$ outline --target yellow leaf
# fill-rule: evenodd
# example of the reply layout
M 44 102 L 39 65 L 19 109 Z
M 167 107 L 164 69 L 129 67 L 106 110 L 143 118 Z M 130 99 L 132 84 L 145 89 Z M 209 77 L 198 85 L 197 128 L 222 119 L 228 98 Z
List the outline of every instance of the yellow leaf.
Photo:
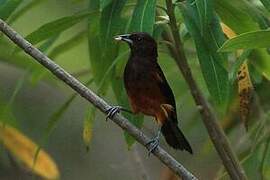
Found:
M 248 117 L 247 119 L 250 110 L 251 104 L 251 100 L 253 91 L 253 87 L 249 74 L 248 67 L 247 63 L 243 63 L 243 65 L 241 66 L 237 76 L 238 78 L 238 88 L 240 108 L 240 117 L 241 119 L 244 123 L 246 127 L 246 130 L 248 127 Z
M 83 138 L 84 142 L 87 147 L 88 150 L 89 146 L 89 145 L 92 139 L 92 126 L 91 124 L 87 122 L 87 123 L 84 124 L 83 134 Z
M 95 118 L 95 110 L 97 110 L 93 107 L 91 107 L 88 111 L 86 115 L 86 117 L 84 121 L 83 134 L 83 139 L 86 146 L 87 150 L 89 150 L 89 146 L 92 139 L 92 134 L 93 132 L 92 127 L 93 121 Z
M 36 150 L 37 150 L 38 146 L 27 137 L 21 133 L 21 132 L 10 126 L 6 124 L 4 126 L 0 121 L 0 140 L 3 144 L 15 157 L 21 161 L 30 169 L 35 173 L 46 179 L 59 179 L 59 173 L 58 168 L 57 166 L 53 160 L 45 151 L 41 149 L 37 157 L 35 162 L 34 162 Z
M 250 111 L 251 103 L 251 99 L 253 91 L 253 86 L 250 77 L 247 63 L 245 61 L 241 66 L 239 70 L 237 75 L 238 83 L 239 104 L 240 108 L 239 107 L 240 113 L 240 117 L 242 121 L 245 125 L 246 129 L 248 128 L 248 118 L 247 118 Z M 235 32 L 231 30 L 228 26 L 222 23 L 221 25 L 224 33 L 226 34 L 228 38 L 232 38 L 236 36 Z M 237 56 L 241 56 L 240 55 L 242 52 L 242 50 L 238 50 L 237 52 Z

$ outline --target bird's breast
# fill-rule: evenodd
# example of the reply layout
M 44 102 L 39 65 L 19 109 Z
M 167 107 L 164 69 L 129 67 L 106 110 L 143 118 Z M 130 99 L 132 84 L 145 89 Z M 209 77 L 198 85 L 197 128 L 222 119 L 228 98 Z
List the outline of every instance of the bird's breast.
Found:
M 125 86 L 129 99 L 131 105 L 134 112 L 141 112 L 147 115 L 154 116 L 155 116 L 157 111 L 160 109 L 160 103 L 161 105 L 164 101 L 164 97 L 161 95 L 160 90 L 154 77 L 153 76 L 153 66 L 146 63 L 140 63 L 128 62 L 125 69 L 124 76 L 124 82 Z

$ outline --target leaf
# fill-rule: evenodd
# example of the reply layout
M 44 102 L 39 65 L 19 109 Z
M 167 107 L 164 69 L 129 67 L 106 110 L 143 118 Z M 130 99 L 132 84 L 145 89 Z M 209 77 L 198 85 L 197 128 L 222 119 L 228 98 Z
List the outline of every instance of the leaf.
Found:
M 244 63 L 240 68 L 240 69 L 238 72 L 238 89 L 240 105 L 240 117 L 243 122 L 245 125 L 246 129 L 248 129 L 248 117 L 250 110 L 251 106 L 251 102 L 253 91 L 253 87 L 249 74 L 248 67 L 247 63 Z
M 248 61 L 247 57 L 250 55 L 251 51 L 249 50 L 247 50 L 243 52 L 236 60 L 233 64 L 230 71 L 229 75 L 230 79 L 232 85 L 233 83 L 236 79 L 237 78 L 237 74 L 241 66 L 245 63 L 247 63 L 247 59 Z
M 17 8 L 22 2 L 22 0 L 7 0 L 5 1 L 0 3 L 0 18 L 5 21 Z
M 28 12 L 33 8 L 40 4 L 41 3 L 46 1 L 43 0 L 33 0 L 31 1 L 23 7 L 19 9 L 15 12 L 12 15 L 9 19 L 8 22 L 10 24 L 17 20 L 17 18 L 21 17 L 22 16 L 27 12 Z M 0 3 L 1 5 L 1 1 Z
M 88 46 L 89 58 L 92 72 L 95 79 L 96 84 L 97 83 L 102 79 L 103 73 L 103 62 L 101 58 L 102 54 L 102 49 L 100 43 L 99 33 L 100 21 L 100 15 L 98 14 L 96 14 L 92 16 L 89 16 L 88 21 Z M 93 3 L 98 2 L 100 1 L 97 0 L 93 0 L 95 1 L 90 1 L 90 3 L 89 7 L 91 7 L 91 9 L 89 9 L 89 11 L 99 9 L 99 6 L 96 7 L 96 9 L 93 9 L 94 6 Z
M 253 85 L 250 78 L 248 65 L 246 61 L 245 60 L 250 53 L 250 51 L 246 51 L 242 53 L 242 50 L 238 50 L 236 54 L 237 57 L 241 56 L 240 57 L 240 58 L 236 60 L 236 63 L 234 63 L 232 74 L 231 84 L 233 85 L 236 76 L 236 72 L 237 72 L 238 86 L 239 104 L 240 118 L 244 124 L 246 128 L 247 131 L 248 127 L 248 117 L 251 107 L 253 91 Z M 233 39 L 236 35 L 229 27 L 224 24 L 222 24 L 223 29 L 228 37 Z
M 270 30 L 258 30 L 260 31 L 249 32 L 241 34 L 225 42 L 219 50 L 221 52 L 236 51 L 234 50 L 241 49 L 249 49 L 262 48 L 266 48 L 270 47 Z
M 188 4 L 180 3 L 178 4 L 182 13 L 184 20 L 185 24 L 193 39 L 194 39 L 201 68 L 207 87 L 215 103 L 220 107 L 225 108 L 227 104 L 228 92 L 228 73 L 222 64 L 225 64 L 225 60 L 224 56 L 216 52 L 219 47 L 224 41 L 224 37 L 220 27 L 219 22 L 217 18 L 213 12 L 211 19 L 208 14 L 204 16 L 203 21 L 198 21 L 200 18 L 198 14 L 196 3 L 192 3 L 192 7 L 190 0 Z M 209 11 L 213 10 L 211 6 L 207 6 L 207 10 Z M 203 10 L 200 10 L 200 13 L 207 13 Z M 208 23 L 202 27 L 201 23 Z M 203 27 L 206 30 L 202 30 Z
M 156 0 L 138 0 L 134 11 L 133 13 L 130 27 L 130 31 L 133 32 L 147 32 L 150 34 L 154 33 L 153 32 L 155 19 L 156 8 Z
M 245 1 L 241 0 L 215 0 L 215 8 L 218 14 L 221 18 L 224 23 L 228 26 L 237 34 L 239 34 L 248 31 L 253 31 L 259 29 L 259 27 L 257 23 L 253 20 L 252 15 L 254 14 L 252 14 L 244 8 L 246 6 Z
M 104 75 L 110 67 L 117 55 L 118 50 L 118 46 L 114 40 L 113 37 L 121 31 L 124 27 L 123 22 L 120 16 L 124 6 L 126 0 L 119 0 L 117 1 L 113 1 L 103 9 L 100 16 L 92 17 L 89 18 L 89 31 L 88 36 L 89 52 L 91 65 L 91 69 L 93 72 L 94 77 L 97 85 L 101 91 L 99 92 L 104 95 L 109 86 L 110 82 L 111 76 L 103 83 L 103 77 Z M 90 3 L 96 3 L 95 8 L 99 8 L 98 2 L 94 1 Z M 103 87 L 100 87 L 101 81 Z M 94 8 L 92 5 L 91 8 Z
M 47 53 L 49 49 L 58 39 L 60 35 L 61 34 L 57 34 L 53 36 L 48 39 L 38 47 L 39 50 L 46 54 L 47 54 Z
M 123 27 L 121 17 L 120 15 L 125 3 L 125 0 L 121 0 L 117 1 L 113 1 L 107 6 L 102 10 L 101 15 L 93 16 L 89 17 L 89 26 L 88 40 L 91 69 L 95 78 L 95 81 L 98 86 L 103 78 L 104 73 L 105 73 L 117 55 L 118 47 L 116 43 L 114 42 L 113 38 Z M 91 1 L 89 6 L 92 10 L 99 9 L 99 1 Z M 102 93 L 105 93 L 110 81 L 110 79 L 107 83 L 103 83 L 104 87 Z
M 260 0 L 266 9 L 270 12 L 270 0 Z
M 256 21 L 258 21 L 264 17 L 257 18 L 253 18 L 260 16 L 254 9 L 256 9 L 254 6 L 250 7 L 248 2 L 244 0 L 215 0 L 215 8 L 222 21 L 228 26 L 237 34 L 259 30 L 260 28 L 258 24 L 263 24 Z M 252 63 L 260 73 L 264 75 L 269 81 L 270 77 L 270 65 L 269 56 L 266 50 L 260 49 L 255 49 L 252 54 L 256 56 L 254 63 L 253 61 Z
M 243 164 L 242 162 L 242 166 L 244 167 L 246 174 L 247 172 L 247 177 L 249 177 L 251 179 L 258 179 L 259 176 L 260 178 L 259 171 L 259 166 L 260 160 L 259 162 L 261 151 L 261 147 L 257 147 L 255 151 L 250 153 L 251 154 L 248 154 L 244 162 Z
M 89 149 L 89 146 L 92 139 L 93 133 L 93 122 L 95 118 L 96 110 L 97 109 L 93 106 L 91 106 L 87 112 L 86 114 L 86 118 L 84 120 L 83 133 L 83 137 L 84 143 L 88 152 Z
M 70 28 L 81 21 L 87 17 L 96 13 L 97 12 L 90 12 L 88 13 L 83 13 L 71 16 L 64 17 L 45 24 L 43 25 L 39 28 L 28 35 L 27 34 L 26 39 L 32 43 L 32 44 L 36 44 L 53 36 L 57 35 L 62 32 Z
M 111 4 L 104 8 L 101 14 L 100 25 L 100 35 L 102 36 L 101 41 L 102 46 L 105 51 L 108 49 L 110 51 L 112 51 L 113 47 L 112 49 L 111 45 L 114 45 L 115 48 L 115 43 L 113 39 L 114 36 L 120 31 L 121 27 L 121 19 L 120 15 L 123 8 L 126 0 L 119 0 L 115 1 L 112 1 Z
M 265 143 L 265 145 L 264 149 L 261 163 L 260 167 L 261 173 L 262 174 L 264 178 L 262 179 L 267 179 L 268 176 L 269 178 L 270 172 L 270 138 L 268 138 Z
M 100 0 L 100 5 L 102 10 L 103 9 L 108 5 L 110 4 L 112 0 Z
M 0 122 L 2 119 L 2 123 L 1 121 L 0 124 L 3 123 L 3 124 L 7 123 L 12 124 L 10 123 L 17 124 L 16 119 L 17 118 L 14 118 L 12 111 L 12 107 L 16 98 L 18 94 L 22 88 L 25 82 L 27 81 L 29 73 L 29 67 L 24 74 L 17 80 L 16 85 L 13 91 L 12 90 L 12 94 L 9 99 L 8 102 L 3 105 L 3 107 L 1 107 L 2 105 L 0 104 Z M 9 120 L 9 122 L 5 122 L 5 120 Z
M 37 174 L 47 179 L 58 179 L 60 175 L 59 172 L 58 168 L 56 164 L 53 160 L 45 151 L 41 149 L 39 154 L 35 163 L 34 162 L 35 152 L 38 146 L 27 137 L 19 131 L 12 127 L 6 124 L 5 125 L 1 124 L 0 125 L 0 137 L 1 141 L 6 148 L 15 156 L 20 160 L 30 169 Z

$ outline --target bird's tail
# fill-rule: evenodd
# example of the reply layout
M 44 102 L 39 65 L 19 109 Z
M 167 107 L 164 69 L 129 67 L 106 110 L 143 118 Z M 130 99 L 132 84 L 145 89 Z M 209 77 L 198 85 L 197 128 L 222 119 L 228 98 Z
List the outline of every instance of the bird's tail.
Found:
M 169 145 L 175 149 L 185 150 L 192 154 L 193 152 L 191 147 L 189 143 L 182 132 L 181 131 L 178 127 L 177 124 L 177 122 L 175 122 L 171 119 L 167 119 L 163 125 L 162 124 L 161 131 L 164 136 L 166 141 Z

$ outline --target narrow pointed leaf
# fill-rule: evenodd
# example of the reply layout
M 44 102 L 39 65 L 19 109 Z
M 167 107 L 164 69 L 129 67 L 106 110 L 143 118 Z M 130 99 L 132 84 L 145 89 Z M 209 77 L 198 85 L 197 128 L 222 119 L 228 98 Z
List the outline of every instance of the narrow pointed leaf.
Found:
M 84 120 L 83 133 L 83 137 L 84 143 L 88 152 L 89 148 L 92 138 L 93 134 L 93 123 L 95 118 L 96 112 L 96 108 L 93 106 L 91 106 L 88 111 L 87 110 L 86 116 Z
M 203 75 L 209 91 L 212 97 L 216 104 L 220 107 L 226 107 L 228 94 L 228 74 L 227 70 L 223 66 L 223 64 L 226 64 L 224 54 L 218 54 L 217 50 L 222 43 L 224 42 L 225 38 L 221 29 L 218 19 L 214 13 L 211 14 L 206 12 L 206 8 L 209 11 L 213 11 L 213 6 L 206 4 L 197 7 L 195 1 L 191 3 L 189 0 L 189 3 L 184 4 L 182 3 L 179 4 L 180 9 L 184 18 L 184 21 L 187 28 L 195 42 L 196 48 Z M 206 14 L 204 15 L 198 15 L 200 14 Z M 200 10 L 197 9 L 200 8 Z
M 108 5 L 110 4 L 112 0 L 100 0 L 100 5 L 101 9 L 103 9 Z
M 32 34 L 27 35 L 26 38 L 29 41 L 33 44 L 36 44 L 40 42 L 58 34 L 70 28 L 92 14 L 97 13 L 95 12 L 91 12 L 89 13 L 84 13 L 76 15 L 64 17 L 51 22 L 47 23 L 31 33 Z
M 23 7 L 14 12 L 10 18 L 8 19 L 8 23 L 12 23 L 17 20 L 17 18 L 21 17 L 22 16 L 27 12 L 28 12 L 33 8 L 39 5 L 41 3 L 46 1 L 43 0 L 33 0 L 31 1 Z M 1 1 L 0 3 L 1 5 Z
M 6 0 L 8 1 L 1 2 L 0 5 L 0 17 L 2 20 L 6 20 L 16 9 L 20 4 L 21 4 L 22 0 Z
M 5 125 L 1 124 L 0 125 L 0 139 L 3 144 L 14 156 L 20 160 L 30 169 L 35 173 L 47 179 L 58 179 L 60 175 L 59 172 L 58 168 L 56 164 L 50 156 L 42 149 L 41 149 L 36 161 L 34 161 L 35 153 L 36 150 L 38 146 L 26 136 L 16 129 L 6 124 Z
M 215 0 L 215 8 L 218 14 L 221 18 L 223 22 L 227 25 L 237 34 L 242 33 L 248 31 L 253 31 L 259 28 L 258 24 L 252 19 L 252 14 L 245 9 L 245 2 L 241 0 Z
M 260 0 L 266 9 L 270 12 L 270 0 Z
M 137 32 L 147 32 L 150 34 L 154 33 L 153 32 L 155 19 L 155 14 L 156 10 L 155 8 L 156 4 L 156 0 L 138 0 L 134 11 L 133 13 L 131 22 L 130 27 L 130 31 Z
M 222 21 L 223 22 L 229 27 L 237 34 L 239 34 L 260 30 L 259 24 L 263 24 L 263 22 L 258 22 L 262 19 L 264 19 L 265 18 L 260 16 L 262 15 L 253 8 L 257 9 L 253 6 L 248 6 L 249 2 L 245 0 L 215 0 L 215 9 L 217 12 Z M 265 49 L 255 49 L 252 54 L 256 56 L 255 60 L 253 63 L 257 70 L 259 70 L 261 74 L 262 74 L 268 79 L 270 79 L 270 66 L 269 55 Z M 260 28 L 265 28 L 266 27 L 262 27 Z
M 237 50 L 238 49 L 249 49 L 262 48 L 266 48 L 270 47 L 270 30 L 258 30 L 260 31 L 249 32 L 241 34 L 233 38 L 226 41 L 219 50 L 220 52 L 233 51 Z

